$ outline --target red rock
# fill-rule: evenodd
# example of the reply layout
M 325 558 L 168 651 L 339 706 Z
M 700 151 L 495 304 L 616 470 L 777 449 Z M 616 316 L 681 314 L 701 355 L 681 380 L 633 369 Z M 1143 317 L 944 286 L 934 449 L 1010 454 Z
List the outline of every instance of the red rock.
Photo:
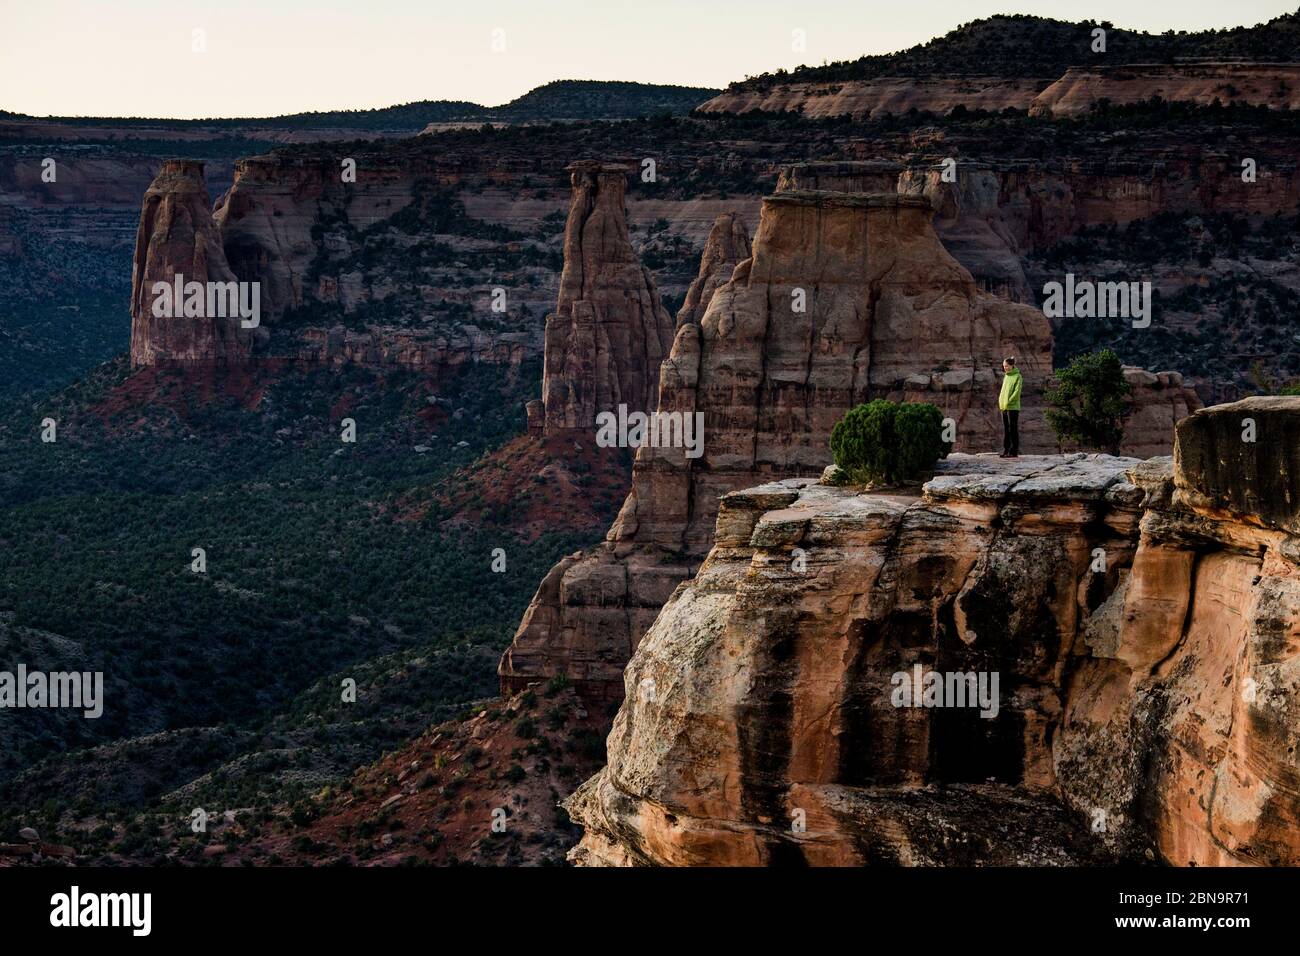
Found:
M 187 282 L 228 282 L 237 281 L 226 260 L 219 231 L 213 220 L 201 162 L 186 160 L 166 161 L 144 196 L 135 249 L 132 282 L 132 306 L 131 363 L 137 367 L 169 362 L 208 363 L 245 360 L 250 350 L 250 337 L 237 318 L 208 318 L 160 317 L 153 315 L 153 284 L 158 281 L 171 283 L 179 272 Z
M 545 431 L 549 434 L 558 429 L 594 429 L 596 414 L 625 404 L 630 411 L 653 411 L 660 364 L 671 346 L 673 323 L 661 302 L 651 274 L 640 263 L 629 241 L 625 209 L 626 168 L 585 161 L 570 165 L 572 194 L 564 238 L 564 265 L 556 309 L 546 320 L 542 402 Z
M 766 199 L 751 255 L 714 294 L 700 323 L 682 325 L 660 375 L 659 411 L 704 412 L 704 455 L 691 461 L 682 449 L 641 448 L 637 453 L 632 489 L 603 547 L 560 563 L 544 580 L 500 666 L 503 688 L 518 691 L 527 681 L 562 673 L 598 696 L 617 696 L 623 665 L 664 602 L 709 550 L 719 495 L 774 475 L 819 475 L 829 460 L 829 431 L 848 407 L 872 397 L 934 402 L 956 421 L 957 448 L 988 448 L 1000 439 L 996 371 L 1005 355 L 1015 354 L 1027 379 L 1025 407 L 1033 409 L 1050 368 L 1051 334 L 1040 311 L 981 294 L 970 275 L 943 248 L 930 225 L 929 203 L 921 197 L 788 191 Z M 1026 415 L 1025 448 L 1053 448 L 1042 422 Z M 795 311 L 800 293 L 807 309 Z
M 677 316 L 677 327 L 688 323 L 697 324 L 705 313 L 716 289 L 729 280 L 737 265 L 750 257 L 751 249 L 747 226 L 737 213 L 727 213 L 718 217 L 709 233 L 705 243 L 698 275 L 688 288 L 684 302 Z

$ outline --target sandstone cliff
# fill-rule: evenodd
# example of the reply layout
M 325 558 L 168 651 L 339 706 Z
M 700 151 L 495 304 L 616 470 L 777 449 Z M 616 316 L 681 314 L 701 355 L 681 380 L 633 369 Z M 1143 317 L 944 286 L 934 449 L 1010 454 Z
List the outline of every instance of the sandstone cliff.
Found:
M 500 666 L 504 690 L 520 689 L 530 681 L 562 673 L 598 694 L 617 696 L 623 665 L 667 598 L 710 548 L 718 497 L 764 477 L 819 473 L 826 462 L 830 430 L 846 409 L 873 396 L 935 403 L 955 422 L 957 448 L 987 448 L 999 441 L 996 372 L 1004 355 L 1016 354 L 1027 379 L 1023 439 L 1026 450 L 1055 448 L 1036 409 L 1039 389 L 1050 372 L 1051 339 L 1047 321 L 1039 311 L 978 292 L 969 273 L 947 254 L 930 225 L 930 204 L 921 197 L 790 190 L 765 199 L 751 255 L 713 295 L 701 322 L 682 324 L 660 374 L 658 410 L 704 415 L 704 453 L 693 460 L 680 448 L 642 448 L 637 452 L 632 489 L 604 547 L 565 560 L 545 578 Z
M 1211 63 L 1137 64 L 1109 67 L 1074 67 L 1036 96 L 1028 108 L 1031 115 L 1062 117 L 1076 116 L 1093 110 L 1098 101 L 1106 100 L 1115 105 L 1124 105 L 1158 97 L 1167 102 L 1189 102 L 1204 106 L 1215 102 L 1263 105 L 1273 109 L 1292 110 L 1300 106 L 1300 65 L 1292 63 Z
M 944 182 L 941 162 L 913 163 L 899 169 L 896 188 L 901 194 L 926 196 L 935 208 L 935 227 L 946 248 L 975 276 L 983 287 L 1017 301 L 1036 304 L 1039 289 L 1026 279 L 1023 257 L 1066 239 L 1088 226 L 1128 223 L 1163 213 L 1270 215 L 1300 209 L 1300 181 L 1293 163 L 1263 163 L 1256 183 L 1244 183 L 1241 178 L 1241 155 L 1197 149 L 1134 153 L 1126 158 L 1031 160 L 992 163 L 957 157 L 954 182 Z
M 213 219 L 200 161 L 168 160 L 145 192 L 135 246 L 131 300 L 132 325 L 130 354 L 132 366 L 152 365 L 160 361 L 207 363 L 242 360 L 249 354 L 250 333 L 240 327 L 239 318 L 154 316 L 153 283 L 160 281 L 171 284 L 179 272 L 186 282 L 229 282 L 237 280 L 224 255 L 220 233 Z
M 836 82 L 790 82 L 772 86 L 742 85 L 729 89 L 697 107 L 703 113 L 792 112 L 816 119 L 846 115 L 861 120 L 887 115 L 901 116 L 911 110 L 945 116 L 957 107 L 996 113 L 1006 109 L 1027 110 L 1031 115 L 1069 117 L 1091 112 L 1102 99 L 1120 106 L 1158 97 L 1168 102 L 1189 102 L 1207 106 L 1215 100 L 1291 110 L 1300 106 L 1300 67 L 1293 63 L 1197 62 L 1172 64 L 1131 64 L 1108 67 L 1070 67 L 1064 74 L 1045 78 L 1026 78 L 991 76 L 898 76 Z
M 989 76 L 964 76 L 960 77 L 889 77 L 833 83 L 788 83 L 767 89 L 743 87 L 725 91 L 697 107 L 704 113 L 793 112 L 815 119 L 846 115 L 861 119 L 889 114 L 900 116 L 913 110 L 944 115 L 960 105 L 970 110 L 997 112 L 1007 108 L 1025 110 L 1044 87 L 1052 83 L 1052 78 L 1037 79 Z
M 209 214 L 206 193 L 190 188 L 170 170 L 194 165 L 168 163 L 148 196 L 172 191 L 203 228 L 205 246 L 220 258 L 224 275 L 258 285 L 262 325 L 237 352 L 214 356 L 226 360 L 286 359 L 299 363 L 393 365 L 437 375 L 476 361 L 513 366 L 542 354 L 541 328 L 529 307 L 541 312 L 552 272 L 541 264 L 551 253 L 522 242 L 511 230 L 493 230 L 463 214 L 451 191 L 467 168 L 458 160 L 395 156 L 376 146 L 358 146 L 351 158 L 358 164 L 355 182 L 343 181 L 340 151 L 261 156 L 236 162 L 234 182 Z M 167 339 L 133 308 L 133 348 L 137 364 L 212 360 L 214 350 L 180 324 Z M 509 289 L 509 309 L 498 315 L 489 298 L 494 287 Z M 170 265 L 158 258 L 150 276 L 171 279 Z M 149 196 L 140 228 L 152 229 Z M 455 280 L 448 276 L 446 266 L 455 265 Z
M 795 478 L 727 495 L 718 514 L 716 544 L 694 580 L 675 592 L 626 669 L 624 702 L 609 739 L 609 764 L 565 803 L 587 832 L 573 858 L 587 864 L 1055 864 L 1155 859 L 1178 865 L 1300 863 L 1300 759 L 1296 754 L 1300 686 L 1299 399 L 1272 399 L 1201 410 L 1179 424 L 1174 462 L 1075 455 L 1005 460 L 954 455 L 920 494 L 858 494 Z M 996 708 L 910 706 L 894 690 L 928 671 L 999 676 Z M 1255 442 L 1242 442 L 1244 421 L 1255 422 Z
M 750 257 L 751 249 L 748 231 L 743 219 L 737 213 L 725 213 L 717 218 L 705 241 L 698 275 L 688 288 L 684 302 L 677 316 L 677 326 L 698 323 L 705 313 L 714 293 L 719 286 L 729 281 L 736 266 Z
M 626 405 L 629 411 L 653 411 L 660 365 L 671 344 L 673 322 L 661 302 L 652 276 L 641 264 L 630 243 L 625 212 L 626 168 L 585 161 L 569 166 L 573 191 L 564 235 L 564 263 L 556 309 L 546 320 L 542 408 L 545 431 L 594 428 L 597 413 Z

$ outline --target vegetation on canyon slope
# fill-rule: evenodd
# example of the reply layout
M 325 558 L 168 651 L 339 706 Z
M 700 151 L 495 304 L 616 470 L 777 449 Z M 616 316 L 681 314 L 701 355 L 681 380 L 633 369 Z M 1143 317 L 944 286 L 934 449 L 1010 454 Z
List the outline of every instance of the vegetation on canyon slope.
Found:
M 253 805 L 334 781 L 496 688 L 495 662 L 540 578 L 556 559 L 599 536 L 617 505 L 626 475 L 618 461 L 576 482 L 596 509 L 590 519 L 537 536 L 514 531 L 531 498 L 553 493 L 539 482 L 483 511 L 481 489 L 497 472 L 473 475 L 473 462 L 522 431 L 521 403 L 539 388 L 536 363 L 516 372 L 475 366 L 431 396 L 430 383 L 410 373 L 328 369 L 305 373 L 129 372 L 118 361 L 36 405 L 9 403 L 0 419 L 0 664 L 104 672 L 106 704 L 98 721 L 51 710 L 3 713 L 6 750 L 0 757 L 0 839 L 23 820 L 54 827 L 60 819 L 145 809 L 168 794 Z M 344 676 L 358 681 L 357 704 L 342 705 L 339 688 Z M 58 441 L 42 444 L 38 424 L 47 416 L 59 422 Z M 358 423 L 355 445 L 339 441 L 343 416 Z M 206 550 L 206 573 L 191 570 L 195 546 Z M 473 525 L 454 520 L 463 508 L 478 508 Z M 504 550 L 505 572 L 492 571 L 495 548 Z
M 1104 348 L 1112 349 L 1128 362 L 1158 369 L 1174 369 L 1208 383 L 1206 387 L 1229 398 L 1259 390 L 1251 370 L 1259 367 L 1283 384 L 1300 377 L 1300 342 L 1292 317 L 1300 308 L 1300 294 L 1296 290 L 1300 259 L 1295 240 L 1300 218 L 1288 214 L 1254 218 L 1231 214 L 1197 215 L 1167 212 L 1126 224 L 1087 227 L 1075 235 L 1029 256 L 1027 272 L 1032 281 L 1068 273 L 1098 281 L 1129 280 L 1136 274 L 1153 280 L 1151 327 L 1136 330 L 1127 324 L 1083 319 L 1055 320 L 1055 365 L 1063 366 L 1076 356 Z

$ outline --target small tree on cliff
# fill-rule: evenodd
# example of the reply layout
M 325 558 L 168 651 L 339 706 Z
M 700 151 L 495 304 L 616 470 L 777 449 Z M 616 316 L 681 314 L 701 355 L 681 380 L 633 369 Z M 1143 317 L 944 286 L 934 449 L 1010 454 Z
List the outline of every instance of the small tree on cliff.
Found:
M 947 456 L 951 445 L 943 440 L 943 417 L 938 407 L 927 403 L 895 403 L 881 398 L 849 409 L 832 430 L 830 445 L 834 460 L 845 480 L 854 484 L 893 483 L 917 478 L 931 468 L 938 459 Z
M 1055 373 L 1055 385 L 1046 392 L 1045 399 L 1051 407 L 1044 413 L 1060 444 L 1072 443 L 1117 455 L 1124 435 L 1123 422 L 1128 406 L 1128 398 L 1131 388 L 1124 378 L 1121 360 L 1109 348 L 1100 351 L 1075 356 L 1067 367 Z

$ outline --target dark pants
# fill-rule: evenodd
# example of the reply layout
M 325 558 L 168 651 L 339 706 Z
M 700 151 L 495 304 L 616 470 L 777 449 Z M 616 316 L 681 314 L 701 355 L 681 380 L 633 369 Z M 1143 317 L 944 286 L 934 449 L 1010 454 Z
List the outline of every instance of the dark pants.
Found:
M 1006 410 L 1001 412 L 1004 432 L 1004 443 L 1003 452 L 1012 455 L 1019 455 L 1019 441 L 1018 426 L 1019 410 Z

